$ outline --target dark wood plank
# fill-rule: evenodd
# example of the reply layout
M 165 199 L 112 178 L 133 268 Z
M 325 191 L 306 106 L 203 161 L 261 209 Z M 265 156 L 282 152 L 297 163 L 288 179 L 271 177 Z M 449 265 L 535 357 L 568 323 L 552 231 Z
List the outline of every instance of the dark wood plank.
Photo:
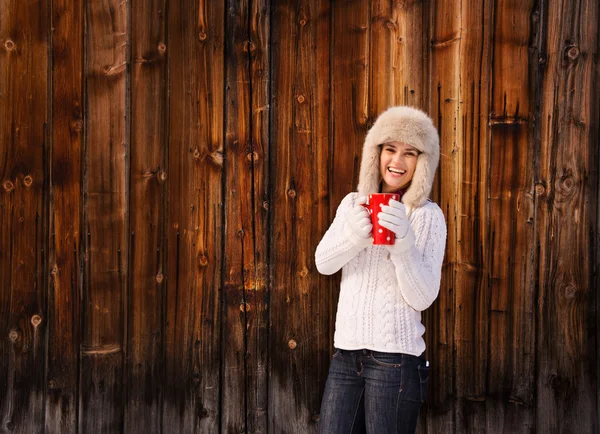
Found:
M 47 143 L 46 130 L 48 119 L 48 42 L 47 1 L 35 1 L 24 3 L 16 1 L 4 1 L 0 6 L 0 39 L 2 43 L 0 52 L 0 173 L 2 186 L 0 204 L 0 276 L 2 280 L 0 288 L 0 420 L 0 432 L 35 433 L 42 431 L 44 423 L 45 338 L 47 323 L 46 309 L 47 231 Z
M 251 141 L 251 104 L 250 49 L 256 48 L 250 40 L 249 29 L 249 1 L 239 1 L 229 0 L 226 21 L 226 102 L 225 183 L 227 187 L 224 193 L 225 213 L 224 242 L 223 335 L 227 342 L 223 346 L 222 421 L 221 430 L 225 432 L 245 432 L 247 428 L 248 387 L 246 374 L 247 364 L 246 357 L 251 356 L 248 346 L 247 314 L 255 307 L 246 303 L 246 283 L 251 294 L 257 283 L 255 279 L 255 227 L 253 177 L 255 158 Z M 255 160 L 258 164 L 258 153 Z
M 369 117 L 374 121 L 381 112 L 393 105 L 397 105 L 397 97 L 395 93 L 396 63 L 396 47 L 400 36 L 396 34 L 399 24 L 392 15 L 392 5 L 390 1 L 384 0 L 370 0 L 369 44 L 368 60 L 369 70 L 368 80 L 369 86 L 368 107 Z M 398 14 L 398 5 L 394 10 Z
M 490 130 L 488 123 L 491 84 L 490 80 L 493 27 L 493 1 L 481 2 L 465 2 L 461 10 L 462 28 L 459 45 L 460 102 L 457 126 L 457 138 L 460 144 L 456 150 L 457 183 L 455 193 L 457 212 L 456 228 L 455 309 L 454 341 L 455 351 L 455 392 L 457 400 L 455 423 L 455 432 L 486 432 L 486 413 L 485 408 L 488 359 L 489 323 L 489 281 L 485 268 L 489 261 L 489 242 L 488 227 L 485 223 L 488 218 L 487 196 L 489 188 L 488 175 L 489 170 L 488 147 Z
M 160 433 L 162 408 L 164 367 L 163 360 L 163 325 L 166 264 L 166 133 L 167 101 L 166 62 L 167 52 L 165 28 L 166 24 L 166 0 L 133 3 L 131 29 L 132 58 L 130 187 L 129 206 L 130 245 L 129 266 L 130 283 L 127 310 L 127 345 L 125 418 L 124 433 Z
M 454 355 L 454 335 L 456 294 L 457 228 L 457 204 L 456 200 L 458 157 L 456 150 L 458 146 L 457 128 L 460 92 L 459 60 L 460 56 L 460 15 L 454 1 L 437 0 L 432 3 L 431 28 L 431 71 L 429 111 L 440 136 L 440 163 L 434 195 L 446 218 L 447 226 L 447 238 L 440 293 L 436 302 L 429 310 L 426 326 L 427 330 L 432 330 L 434 335 L 428 343 L 428 357 L 431 361 L 432 371 L 430 386 L 432 392 L 429 396 L 428 430 L 435 432 L 455 433 L 455 389 L 454 378 L 456 362 Z
M 253 181 L 252 190 L 254 257 L 248 264 L 253 266 L 245 276 L 244 281 L 245 294 L 247 342 L 246 347 L 247 404 L 247 433 L 267 433 L 268 389 L 268 354 L 269 308 L 268 276 L 269 206 L 269 166 L 270 162 L 269 145 L 269 111 L 270 67 L 269 61 L 270 43 L 270 0 L 252 0 L 250 4 L 250 39 L 249 52 L 250 56 L 251 114 L 250 128 L 251 136 L 251 159 Z
M 272 203 L 270 263 L 271 267 L 271 310 L 269 386 L 269 432 L 303 433 L 316 432 L 324 383 L 329 364 L 333 312 L 330 297 L 331 280 L 320 276 L 314 266 L 314 249 L 329 224 L 329 197 L 331 153 L 329 128 L 330 32 L 331 9 L 328 1 L 301 1 L 294 5 L 284 1 L 274 1 L 272 5 L 272 63 L 273 67 L 271 159 Z M 351 19 L 343 29 L 350 33 L 355 25 L 363 26 L 358 32 L 366 52 L 367 8 L 355 2 L 339 7 L 339 14 Z M 366 103 L 366 64 L 352 64 L 352 71 L 361 70 L 363 80 L 360 94 Z M 339 140 L 345 144 L 350 140 L 352 131 L 348 130 Z M 357 47 L 348 42 L 346 54 Z M 348 117 L 345 125 L 351 125 L 354 118 Z M 366 104 L 364 110 L 362 120 L 366 118 Z M 360 18 L 353 17 L 358 11 Z
M 123 425 L 123 401 L 122 396 L 124 336 L 124 316 L 123 309 L 127 278 L 128 238 L 126 231 L 126 181 L 127 147 L 125 119 L 126 107 L 127 3 L 114 0 L 86 4 L 86 59 L 85 72 L 87 77 L 86 126 L 86 138 L 84 164 L 84 215 L 85 241 L 81 364 L 80 375 L 80 404 L 79 431 L 84 432 L 113 432 L 121 430 Z
M 53 3 L 52 14 L 52 151 L 50 181 L 52 191 L 50 213 L 51 236 L 50 241 L 50 281 L 48 311 L 48 346 L 45 421 L 45 432 L 76 433 L 78 428 L 79 371 L 81 332 L 81 304 L 82 282 L 80 271 L 83 227 L 82 222 L 82 174 L 81 161 L 84 139 L 84 78 L 83 74 L 84 18 L 84 5 L 81 1 L 68 2 L 60 0 Z
M 492 95 L 490 107 L 489 190 L 489 266 L 490 304 L 487 414 L 488 431 L 512 433 L 533 431 L 533 417 L 535 345 L 534 336 L 531 332 L 535 325 L 534 251 L 533 238 L 533 147 L 530 140 L 532 105 L 529 76 L 528 42 L 532 37 L 530 17 L 533 11 L 534 1 L 500 2 L 495 6 L 492 81 Z
M 597 351 L 593 337 L 598 335 L 597 325 L 598 269 L 593 260 L 598 251 L 598 117 L 600 106 L 598 87 L 598 33 L 600 14 L 598 1 L 544 2 L 547 7 L 545 52 L 540 53 L 540 60 L 545 61 L 541 93 L 540 140 L 535 178 L 537 243 L 539 247 L 537 326 L 536 331 L 537 369 L 536 406 L 536 428 L 538 432 L 556 433 L 565 432 L 592 433 L 598 430 L 598 404 Z
M 224 2 L 182 0 L 168 4 L 168 44 L 169 109 L 168 192 L 168 282 L 166 298 L 164 402 L 162 432 L 219 432 L 220 408 L 220 377 L 221 339 L 220 326 L 222 239 L 222 197 L 224 74 Z

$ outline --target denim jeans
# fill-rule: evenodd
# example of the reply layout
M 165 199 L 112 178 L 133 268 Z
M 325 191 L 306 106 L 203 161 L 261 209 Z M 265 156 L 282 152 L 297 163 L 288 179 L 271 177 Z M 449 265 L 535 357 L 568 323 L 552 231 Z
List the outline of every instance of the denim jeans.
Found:
M 376 352 L 368 350 L 347 351 L 338 349 L 333 355 L 322 401 L 319 424 L 319 434 L 344 434 L 365 433 L 370 434 L 401 433 L 415 433 L 420 408 L 426 397 L 429 373 L 429 369 L 423 356 L 419 357 L 405 354 Z

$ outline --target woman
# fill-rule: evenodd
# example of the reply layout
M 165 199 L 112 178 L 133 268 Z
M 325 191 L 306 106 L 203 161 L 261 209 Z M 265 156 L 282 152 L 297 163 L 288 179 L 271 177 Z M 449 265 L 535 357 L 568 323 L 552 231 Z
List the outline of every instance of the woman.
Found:
M 439 160 L 439 141 L 437 132 L 430 118 L 420 110 L 402 106 L 391 108 L 381 114 L 367 135 L 364 144 L 357 192 L 348 193 L 339 206 L 333 222 L 316 249 L 316 266 L 320 273 L 330 275 L 342 269 L 342 275 L 334 339 L 335 352 L 332 359 L 323 398 L 319 426 L 319 433 L 411 433 L 415 431 L 420 407 L 426 396 L 429 366 L 425 358 L 424 327 L 421 322 L 421 312 L 430 306 L 438 295 L 446 237 L 446 224 L 441 209 L 428 199 Z M 371 219 L 364 206 L 368 193 L 398 192 L 402 201 L 390 201 L 389 206 L 383 206 L 378 216 L 380 224 L 396 234 L 395 244 L 389 246 L 373 245 Z

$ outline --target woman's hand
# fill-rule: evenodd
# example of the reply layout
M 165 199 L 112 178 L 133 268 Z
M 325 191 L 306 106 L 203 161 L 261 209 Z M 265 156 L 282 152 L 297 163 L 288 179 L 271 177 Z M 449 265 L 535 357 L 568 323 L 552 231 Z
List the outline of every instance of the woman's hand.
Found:
M 353 233 L 358 237 L 364 239 L 369 239 L 372 235 L 372 224 L 370 216 L 363 204 L 366 204 L 367 199 L 364 195 L 356 199 L 356 205 L 348 211 L 347 220 L 348 225 Z
M 409 249 L 414 244 L 415 236 L 410 225 L 406 212 L 405 206 L 401 202 L 391 199 L 389 205 L 381 207 L 382 211 L 378 213 L 379 225 L 395 233 L 396 237 L 395 244 L 388 247 L 392 253 L 401 253 Z

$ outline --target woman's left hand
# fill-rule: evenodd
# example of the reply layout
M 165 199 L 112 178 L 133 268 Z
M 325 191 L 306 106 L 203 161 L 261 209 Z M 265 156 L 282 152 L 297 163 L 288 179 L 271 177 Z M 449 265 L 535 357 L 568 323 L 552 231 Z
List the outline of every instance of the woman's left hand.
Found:
M 398 201 L 391 199 L 388 206 L 383 206 L 377 216 L 379 220 L 379 225 L 390 230 L 396 234 L 395 244 L 390 246 L 389 249 L 395 252 L 400 253 L 409 249 L 414 243 L 415 237 L 409 222 L 404 204 Z

